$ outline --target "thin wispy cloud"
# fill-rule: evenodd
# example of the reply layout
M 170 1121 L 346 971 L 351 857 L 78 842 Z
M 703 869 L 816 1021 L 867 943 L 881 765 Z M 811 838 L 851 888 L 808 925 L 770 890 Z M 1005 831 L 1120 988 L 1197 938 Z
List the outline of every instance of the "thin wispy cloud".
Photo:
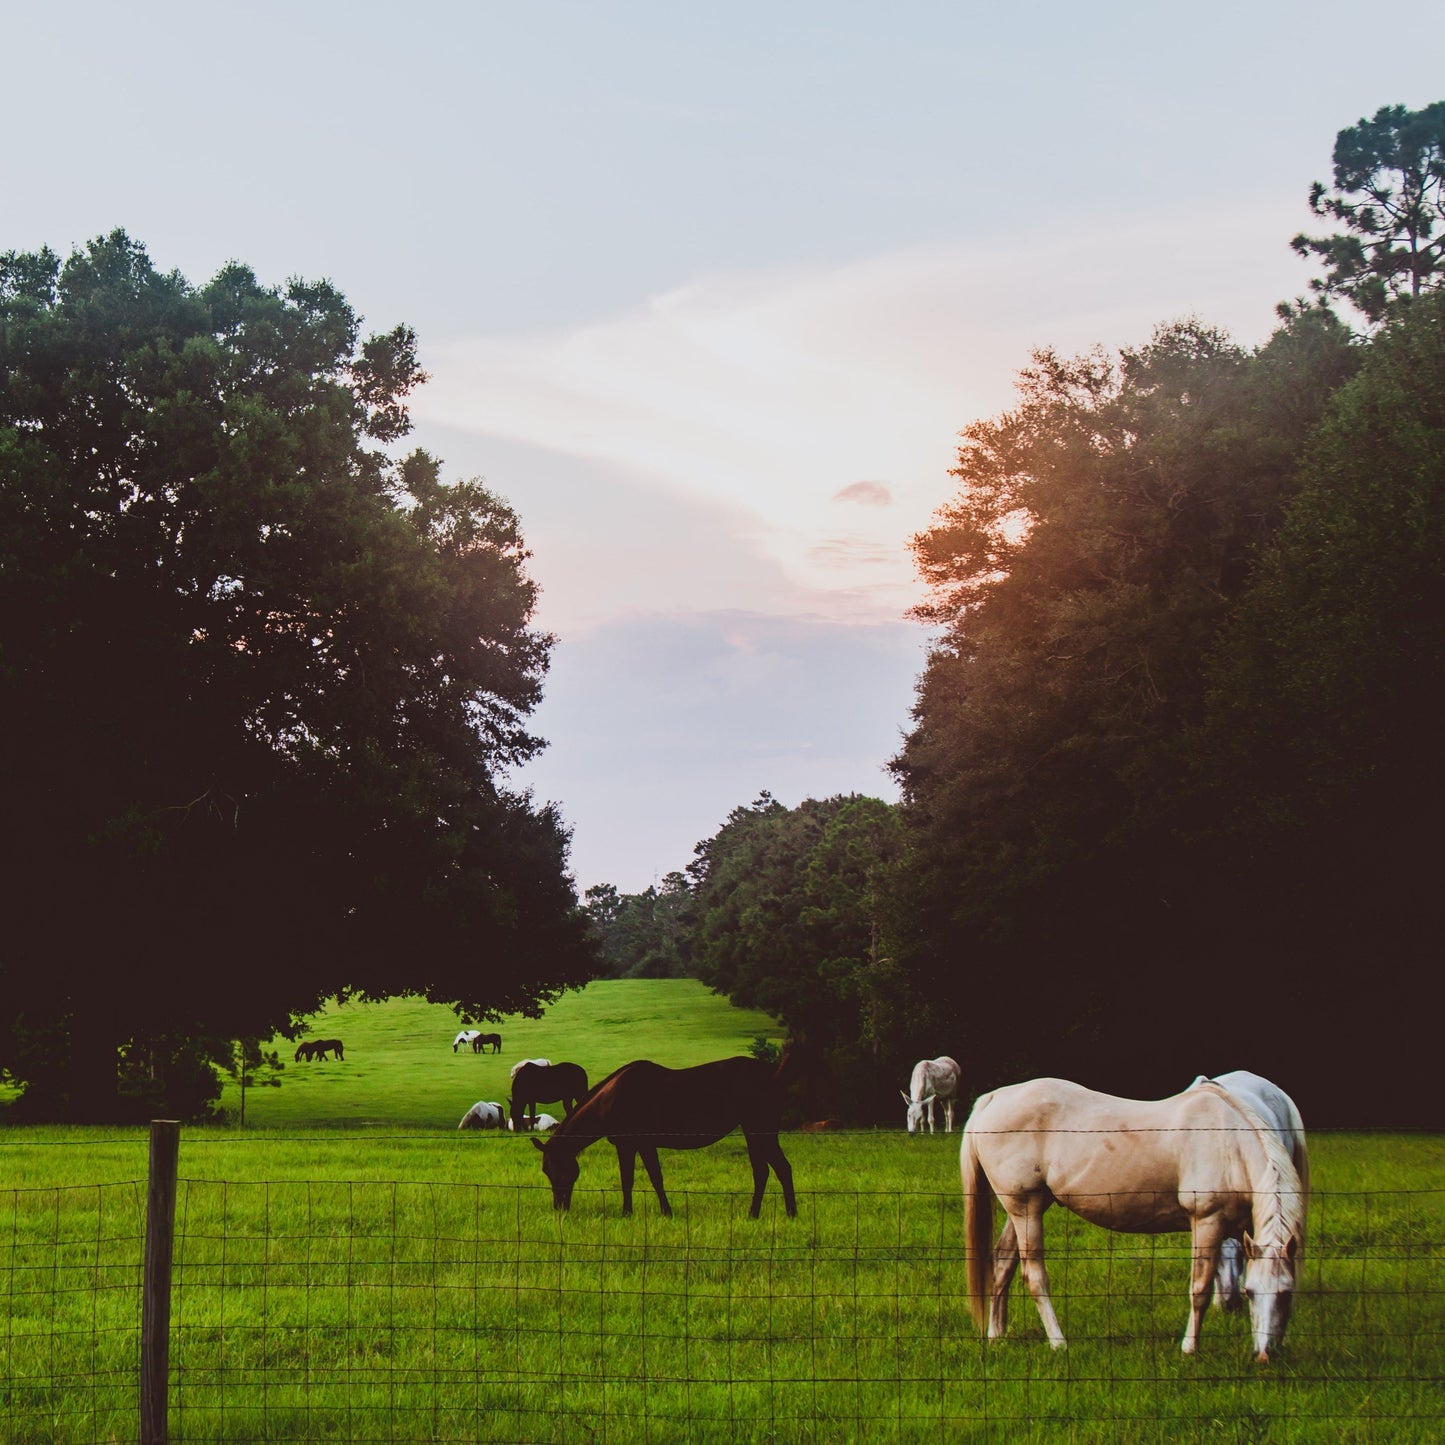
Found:
M 1010 403 L 1014 373 L 1038 344 L 1070 349 L 1141 342 L 1158 321 L 1193 312 L 1241 330 L 1247 340 L 1265 333 L 1272 315 L 1260 302 L 1259 271 L 1278 260 L 1282 295 L 1293 273 L 1282 219 L 1242 213 L 1203 221 L 1195 214 L 995 252 L 960 245 L 912 248 L 841 266 L 713 276 L 651 298 L 631 311 L 564 331 L 470 339 L 432 349 L 423 357 L 433 377 L 414 407 L 419 419 L 607 465 L 678 496 L 727 507 L 754 520 L 732 538 L 782 569 L 798 612 L 839 616 L 879 618 L 895 618 L 918 597 L 907 541 L 949 496 L 957 431 Z M 840 527 L 839 502 L 852 503 L 847 527 Z M 741 590 L 732 603 L 752 604 Z
M 863 480 L 853 483 L 843 488 L 834 494 L 834 501 L 858 503 L 870 506 L 883 507 L 891 505 L 893 500 L 892 489 L 884 482 Z

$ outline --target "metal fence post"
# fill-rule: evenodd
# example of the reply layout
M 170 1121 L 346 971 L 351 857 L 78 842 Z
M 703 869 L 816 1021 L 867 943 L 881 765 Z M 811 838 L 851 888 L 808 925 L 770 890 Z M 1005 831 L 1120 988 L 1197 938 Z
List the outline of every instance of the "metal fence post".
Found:
M 150 1124 L 150 1136 L 142 1310 L 140 1396 L 140 1445 L 166 1445 L 167 1436 L 170 1299 L 178 1161 L 179 1121 L 155 1120 Z

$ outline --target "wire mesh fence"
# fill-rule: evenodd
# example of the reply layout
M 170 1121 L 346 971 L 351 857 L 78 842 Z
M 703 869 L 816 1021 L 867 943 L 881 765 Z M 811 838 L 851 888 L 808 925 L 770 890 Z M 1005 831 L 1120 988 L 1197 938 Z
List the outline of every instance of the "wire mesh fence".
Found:
M 1115 1235 L 1052 1210 L 1047 1218 L 1049 1271 L 1070 1349 L 1050 1351 L 1027 1293 L 1017 1286 L 1008 1340 L 983 1343 L 969 1314 L 958 1191 L 801 1190 L 796 1220 L 773 1198 L 753 1221 L 742 1191 L 674 1190 L 672 1219 L 640 1196 L 635 1216 L 620 1216 L 615 1189 L 578 1189 L 570 1214 L 555 1213 L 545 1187 L 511 1183 L 186 1179 L 183 1163 L 177 1203 L 170 1337 L 170 1436 L 177 1441 L 291 1440 L 596 1442 L 1287 1439 L 1436 1440 L 1445 1432 L 1445 1191 L 1315 1191 L 1303 1281 L 1285 1351 L 1267 1367 L 1252 1360 L 1247 1319 L 1210 1313 L 1199 1355 L 1186 1359 L 1178 1347 L 1188 1308 L 1188 1236 Z M 0 1270 L 8 1309 L 0 1339 L 0 1437 L 16 1441 L 134 1440 L 145 1185 L 0 1190 Z

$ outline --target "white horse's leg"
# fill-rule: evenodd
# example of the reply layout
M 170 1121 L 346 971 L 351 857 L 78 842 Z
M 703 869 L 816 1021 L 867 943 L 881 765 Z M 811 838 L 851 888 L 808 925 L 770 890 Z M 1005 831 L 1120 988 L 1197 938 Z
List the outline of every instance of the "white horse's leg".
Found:
M 1006 1219 L 994 1253 L 994 1285 L 990 1303 L 988 1339 L 1001 1339 L 1007 1331 L 1009 1295 L 1010 1287 L 1019 1262 L 1019 1252 L 1015 1227 L 1011 1218 Z
M 1181 1351 L 1186 1354 L 1195 1354 L 1200 1339 L 1203 1318 L 1212 1296 L 1224 1230 L 1222 1221 L 1216 1216 L 1193 1221 L 1192 1231 L 1191 1307 L 1189 1319 L 1181 1345 Z
M 946 1133 L 951 1134 L 954 1115 L 954 1101 L 952 1095 L 943 1100 L 946 1128 Z
M 930 1134 L 935 1133 L 934 1122 L 934 1099 L 931 1095 L 925 1100 L 925 1105 L 928 1129 Z
M 1017 1216 L 1010 1211 L 1016 1229 L 1024 1279 L 1033 1297 L 1051 1347 L 1056 1350 L 1066 1348 L 1066 1340 L 1059 1324 L 1050 1298 L 1047 1272 L 1044 1264 L 1042 1217 L 1048 1201 L 1030 1197 L 1026 1204 L 1025 1212 Z

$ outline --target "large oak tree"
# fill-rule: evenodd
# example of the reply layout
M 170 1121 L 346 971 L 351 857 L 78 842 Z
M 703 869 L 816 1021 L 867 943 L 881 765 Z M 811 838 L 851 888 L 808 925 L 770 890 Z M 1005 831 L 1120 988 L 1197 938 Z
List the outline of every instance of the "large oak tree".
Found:
M 118 1045 L 143 1049 L 198 1035 L 253 1036 L 288 1027 L 330 993 L 420 993 L 471 1013 L 529 1009 L 590 974 L 594 953 L 566 871 L 567 836 L 555 812 L 504 786 L 505 772 L 543 746 L 528 730 L 552 640 L 530 624 L 536 596 L 516 515 L 479 482 L 443 483 L 435 458 L 393 446 L 408 430 L 407 395 L 423 379 L 410 329 L 362 339 L 357 316 L 329 282 L 263 286 L 246 266 L 230 264 L 203 287 L 155 270 L 142 247 L 118 231 L 61 261 L 48 251 L 0 256 L 0 816 L 4 842 L 0 1062 L 78 1115 L 112 1111 Z

